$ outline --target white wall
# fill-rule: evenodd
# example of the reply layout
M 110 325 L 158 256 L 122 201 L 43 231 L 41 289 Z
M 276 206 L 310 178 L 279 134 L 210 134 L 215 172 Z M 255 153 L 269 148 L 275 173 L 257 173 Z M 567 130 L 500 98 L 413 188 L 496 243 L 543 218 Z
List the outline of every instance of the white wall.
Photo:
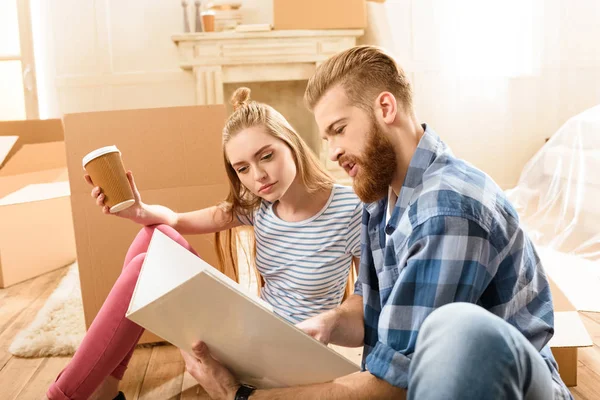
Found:
M 182 12 L 179 2 L 171 0 L 129 0 L 125 3 L 118 0 L 32 0 L 39 14 L 41 32 L 35 38 L 42 69 L 38 71 L 38 79 L 41 79 L 40 98 L 46 118 L 73 112 L 127 108 L 190 105 L 195 103 L 193 76 L 179 69 L 176 48 L 170 39 L 171 35 L 182 31 Z
M 554 133 L 567 118 L 600 102 L 600 3 L 594 0 L 507 0 L 500 2 L 485 0 L 388 0 L 383 4 L 369 2 L 370 27 L 364 42 L 384 45 L 394 53 L 413 81 L 416 111 L 421 120 L 429 123 L 451 146 L 455 152 L 485 170 L 505 188 L 514 185 L 524 164 L 544 143 L 544 139 Z M 39 20 L 34 29 L 42 117 L 59 116 L 64 113 L 125 108 L 172 106 L 194 104 L 194 81 L 191 73 L 179 70 L 176 49 L 169 37 L 183 30 L 180 0 L 30 0 Z M 301 104 L 303 82 L 288 82 L 274 89 L 272 85 L 252 85 L 254 97 L 280 109 L 309 141 L 317 141 L 308 132 L 315 128 L 311 117 Z M 243 0 L 246 22 L 266 22 L 272 19 L 271 0 Z M 234 89 L 228 85 L 226 95 Z
M 42 118 L 58 117 L 66 113 L 133 108 L 163 107 L 195 104 L 195 83 L 192 72 L 179 69 L 176 45 L 170 39 L 172 34 L 183 32 L 183 12 L 178 0 L 127 0 L 127 8 L 120 0 L 31 0 L 36 28 L 34 33 L 38 71 L 39 91 Z M 301 103 L 305 82 L 248 83 L 254 99 L 271 104 L 283 113 L 315 151 L 320 146 L 312 116 Z M 272 0 L 244 0 L 243 15 L 248 24 L 272 21 Z M 226 85 L 225 94 L 227 100 L 238 85 Z
M 600 103 L 600 3 L 595 0 L 507 0 L 500 2 L 484 0 L 388 0 L 385 4 L 369 3 L 370 28 L 363 42 L 379 44 L 391 50 L 408 73 L 414 85 L 416 111 L 420 119 L 430 124 L 450 145 L 456 154 L 472 162 L 487 172 L 505 189 L 515 184 L 524 165 L 556 130 L 570 117 Z

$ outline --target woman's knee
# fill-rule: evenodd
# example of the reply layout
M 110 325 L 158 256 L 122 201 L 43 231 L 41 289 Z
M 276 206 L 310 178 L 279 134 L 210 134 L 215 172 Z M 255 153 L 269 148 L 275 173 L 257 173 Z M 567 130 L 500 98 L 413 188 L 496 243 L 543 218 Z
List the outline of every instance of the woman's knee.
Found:
M 195 254 L 196 254 L 192 247 L 191 247 L 187 241 L 177 230 L 170 226 L 166 224 L 158 224 L 154 225 L 146 226 L 142 229 L 149 238 L 150 240 L 156 229 L 167 236 L 171 239 L 190 251 Z
M 170 226 L 165 224 L 156 224 L 158 225 L 145 226 L 141 228 L 136 237 L 130 246 L 125 258 L 123 266 L 123 270 L 125 270 L 132 260 L 135 257 L 140 254 L 147 254 L 151 240 L 156 230 L 158 230 L 189 251 L 196 255 L 197 254 L 182 235 L 176 230 Z
M 127 272 L 127 274 L 134 274 L 136 277 L 136 281 L 140 273 L 147 253 L 140 253 L 136 255 L 126 264 L 124 266 L 121 273 L 121 276 L 125 276 Z
M 151 230 L 151 231 L 158 230 L 173 239 L 181 237 L 181 234 L 176 230 L 172 227 L 166 224 L 158 224 L 154 225 L 147 226 L 144 228 Z

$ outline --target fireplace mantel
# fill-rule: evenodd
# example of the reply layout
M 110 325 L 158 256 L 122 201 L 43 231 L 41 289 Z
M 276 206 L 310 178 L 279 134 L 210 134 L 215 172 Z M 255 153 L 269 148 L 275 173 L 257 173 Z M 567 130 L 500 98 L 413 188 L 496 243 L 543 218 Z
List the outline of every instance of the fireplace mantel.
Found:
M 249 33 L 227 32 L 196 33 L 173 35 L 172 39 L 178 47 L 181 69 L 193 71 L 196 83 L 196 103 L 200 105 L 211 104 L 224 104 L 223 85 L 226 83 L 307 80 L 314 73 L 316 66 L 332 55 L 355 45 L 357 38 L 363 35 L 363 30 L 275 31 Z
M 173 35 L 172 39 L 178 47 L 180 68 L 193 72 L 195 79 L 196 105 L 220 104 L 224 104 L 224 84 L 229 83 L 307 80 L 313 75 L 317 66 L 336 53 L 355 46 L 357 39 L 364 34 L 364 30 L 312 30 L 280 31 L 274 30 L 266 32 L 253 32 L 249 33 L 229 32 L 194 33 Z M 324 141 L 320 153 L 320 159 L 339 180 L 348 180 L 346 176 L 337 165 L 327 159 L 327 145 Z

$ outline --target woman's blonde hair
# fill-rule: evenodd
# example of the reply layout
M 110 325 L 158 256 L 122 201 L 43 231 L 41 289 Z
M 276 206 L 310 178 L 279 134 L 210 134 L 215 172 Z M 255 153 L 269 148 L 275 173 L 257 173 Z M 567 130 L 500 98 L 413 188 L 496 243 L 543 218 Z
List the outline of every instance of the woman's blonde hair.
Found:
M 219 206 L 230 215 L 231 219 L 239 217 L 252 218 L 254 211 L 261 205 L 261 198 L 255 195 L 242 184 L 235 170 L 227 157 L 225 148 L 230 139 L 243 130 L 258 126 L 264 127 L 265 131 L 274 137 L 283 141 L 291 151 L 297 170 L 302 182 L 310 193 L 332 188 L 334 180 L 300 136 L 283 116 L 269 105 L 250 100 L 250 89 L 242 86 L 234 92 L 231 101 L 234 111 L 227 121 L 223 131 L 223 154 L 226 171 L 229 179 L 230 189 L 228 196 Z M 223 232 L 215 234 L 215 243 L 220 269 L 224 270 L 226 265 L 232 266 L 236 280 L 240 281 L 237 260 L 237 236 L 233 234 L 232 230 L 227 230 L 223 241 Z M 254 267 L 256 251 L 253 230 L 249 230 L 251 255 L 245 254 Z M 260 288 L 264 282 L 255 267 L 254 270 Z

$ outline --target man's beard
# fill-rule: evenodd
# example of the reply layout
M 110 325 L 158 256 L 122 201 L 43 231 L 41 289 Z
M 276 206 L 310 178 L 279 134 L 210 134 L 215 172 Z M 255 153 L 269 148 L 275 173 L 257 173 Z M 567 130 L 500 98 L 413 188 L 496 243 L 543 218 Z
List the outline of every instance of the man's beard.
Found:
M 366 148 L 363 155 L 359 157 L 349 156 L 340 160 L 340 164 L 346 161 L 357 164 L 359 166 L 357 175 L 353 178 L 353 187 L 355 192 L 362 202 L 367 203 L 372 203 L 380 200 L 388 195 L 388 191 L 397 168 L 396 154 L 391 143 L 373 119 L 371 129 L 368 135 Z

